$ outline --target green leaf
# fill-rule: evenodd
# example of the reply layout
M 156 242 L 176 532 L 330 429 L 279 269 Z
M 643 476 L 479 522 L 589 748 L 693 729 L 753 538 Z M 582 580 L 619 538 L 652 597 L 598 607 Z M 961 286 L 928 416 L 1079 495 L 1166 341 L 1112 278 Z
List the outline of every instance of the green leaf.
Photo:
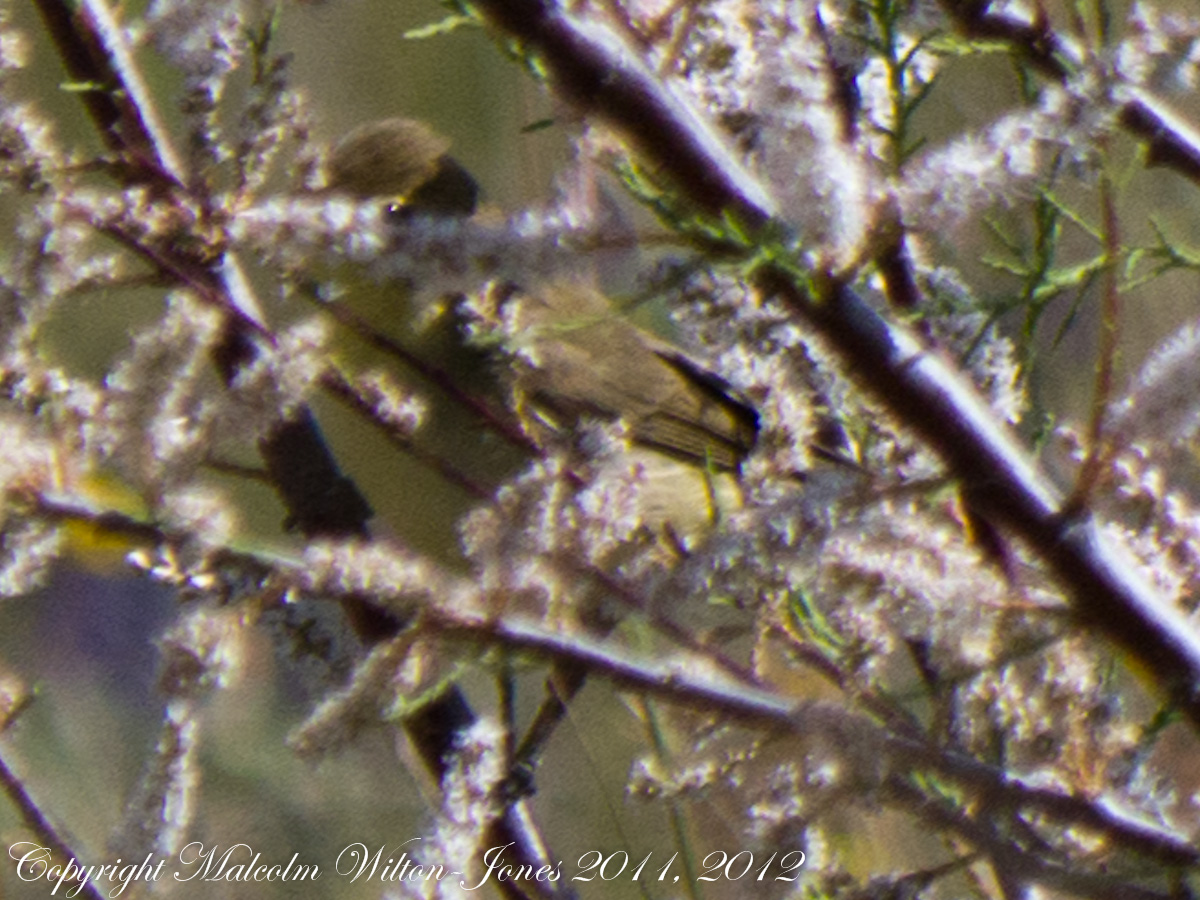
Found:
M 64 92 L 71 93 L 103 92 L 109 90 L 106 86 L 100 82 L 90 81 L 68 82 L 61 82 L 58 88 Z
M 442 20 L 404 32 L 403 38 L 413 40 L 420 40 L 447 34 L 462 27 L 477 25 L 478 21 L 475 17 L 467 14 L 456 13 L 448 16 Z
M 524 126 L 520 130 L 520 134 L 527 134 L 532 133 L 550 128 L 557 124 L 557 120 L 553 116 L 535 121 Z
M 993 40 L 983 39 L 968 39 L 947 31 L 932 37 L 927 41 L 926 46 L 930 51 L 947 56 L 1001 55 L 1012 55 L 1012 47 L 1008 42 L 998 39 Z

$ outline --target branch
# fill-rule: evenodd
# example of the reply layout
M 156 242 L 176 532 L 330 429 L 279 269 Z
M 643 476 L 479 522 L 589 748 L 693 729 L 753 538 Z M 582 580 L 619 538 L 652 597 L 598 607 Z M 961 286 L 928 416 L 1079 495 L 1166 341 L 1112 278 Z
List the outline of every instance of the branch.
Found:
M 734 213 L 750 225 L 760 225 L 777 216 L 774 201 L 758 180 L 733 157 L 724 140 L 684 97 L 678 96 L 618 33 L 601 24 L 572 16 L 551 0 L 481 0 L 476 4 L 496 25 L 534 49 L 554 75 L 557 90 L 583 109 L 612 121 L 644 156 L 672 175 L 696 203 L 711 214 Z
M 1003 839 L 993 823 L 971 818 L 961 810 L 932 799 L 903 779 L 894 777 L 889 780 L 885 790 L 886 800 L 922 818 L 939 832 L 954 833 L 990 857 L 994 869 L 1019 883 L 1034 882 L 1064 891 L 1074 896 L 1096 898 L 1100 900 L 1170 900 L 1173 894 L 1138 887 L 1107 872 L 1082 872 L 1064 865 L 1057 865 Z
M 88 111 L 107 146 L 120 154 L 133 182 L 144 182 L 161 191 L 196 190 L 163 128 L 122 33 L 104 0 L 79 0 L 77 7 L 66 0 L 36 0 L 44 22 L 71 78 L 97 86 L 83 94 Z M 373 510 L 352 480 L 343 474 L 308 406 L 301 406 L 261 441 L 259 447 L 270 480 L 288 510 L 288 523 L 308 537 L 366 538 Z M 272 342 L 258 305 L 235 255 L 219 251 L 210 262 L 173 245 L 153 248 L 162 270 L 206 285 L 200 295 L 218 302 L 228 314 L 224 339 L 214 353 L 214 362 L 228 384 Z M 476 719 L 461 692 L 452 687 L 442 699 L 428 707 L 424 731 L 410 731 L 428 766 L 440 782 L 446 770 L 445 754 Z M 519 804 L 495 824 L 497 843 L 515 843 L 519 863 L 532 863 L 535 870 L 550 861 L 526 806 Z M 362 595 L 343 597 L 343 607 L 354 630 L 366 644 L 394 636 L 403 623 Z M 500 890 L 517 899 L 524 894 L 507 882 Z M 209 197 L 200 196 L 207 210 Z
M 1195 729 L 1200 732 L 1200 637 L 1176 605 L 1142 578 L 1129 554 L 1102 536 L 1089 514 L 1069 516 L 1059 493 L 965 378 L 908 328 L 891 323 L 860 299 L 846 282 L 826 277 L 811 296 L 779 262 L 761 264 L 759 282 L 833 345 L 850 376 L 872 392 L 933 447 L 955 477 L 961 480 L 972 507 L 989 522 L 1008 526 L 1029 543 L 1065 585 L 1083 619 L 1133 654 L 1182 710 Z M 556 88 L 590 114 L 602 118 L 623 133 L 695 203 L 751 223 L 770 223 L 775 213 L 763 187 L 754 180 L 696 112 L 658 80 L 614 31 L 565 12 L 552 0 L 476 0 L 487 18 L 514 36 L 541 58 Z
M 904 771 L 923 770 L 977 793 L 991 810 L 1033 811 L 1064 827 L 1075 826 L 1099 832 L 1114 844 L 1175 867 L 1200 864 L 1200 850 L 1183 838 L 1140 821 L 1123 817 L 1111 807 L 1091 799 L 1025 783 L 1008 772 L 928 741 L 910 729 L 899 734 L 864 715 L 847 711 L 842 704 L 800 700 L 738 677 L 720 673 L 710 659 L 692 652 L 648 661 L 612 640 L 562 634 L 518 618 L 499 620 L 462 614 L 460 603 L 451 609 L 442 608 L 439 595 L 470 587 L 437 569 L 435 576 L 421 579 L 419 601 L 425 613 L 445 634 L 541 656 L 576 671 L 587 672 L 634 691 L 644 692 L 758 727 L 775 728 L 794 733 L 831 735 L 839 745 L 863 747 Z M 152 546 L 176 544 L 190 539 L 186 532 L 168 530 L 121 513 L 97 509 L 72 497 L 32 496 L 23 497 L 23 507 L 34 516 L 55 524 L 77 522 L 110 534 Z M 230 548 L 216 549 L 213 564 L 242 570 L 254 584 L 270 577 L 308 593 L 319 587 L 321 597 L 338 598 L 338 583 L 314 585 L 314 569 L 301 558 Z M 424 748 L 431 750 L 445 732 L 434 730 Z
M 685 706 L 716 713 L 729 720 L 776 727 L 798 734 L 822 734 L 839 743 L 888 758 L 900 771 L 926 770 L 987 797 L 989 809 L 1034 810 L 1061 824 L 1081 826 L 1102 833 L 1118 845 L 1175 866 L 1200 863 L 1200 851 L 1185 840 L 1158 828 L 1125 818 L 1092 800 L 1020 783 L 1012 774 L 909 734 L 896 735 L 836 703 L 795 699 L 764 687 L 705 672 L 707 661 L 682 658 L 651 661 L 634 656 L 610 641 L 548 631 L 539 624 L 520 620 L 464 621 L 436 610 L 433 614 L 447 633 L 459 633 L 466 639 L 487 641 L 510 650 L 517 649 L 575 665 L 625 688 L 661 696 Z
M 148 92 L 134 65 L 118 26 L 104 3 L 85 0 L 76 7 L 58 0 L 35 0 L 44 23 L 72 80 L 90 86 L 81 97 L 105 145 L 124 156 L 123 163 L 143 167 L 139 177 L 164 179 L 179 186 L 185 184 L 185 172 L 149 99 Z
M 941 5 L 946 15 L 969 37 L 1005 42 L 1040 73 L 1063 84 L 1078 65 L 1082 55 L 1073 44 L 1051 30 L 1049 23 L 1043 19 L 1030 24 L 1009 15 L 987 11 L 988 4 L 976 1 L 944 0 Z M 1157 98 L 1140 89 L 1130 89 L 1120 111 L 1119 122 L 1134 136 L 1146 142 L 1148 150 L 1147 163 L 1171 168 L 1195 183 L 1200 184 L 1200 134 Z

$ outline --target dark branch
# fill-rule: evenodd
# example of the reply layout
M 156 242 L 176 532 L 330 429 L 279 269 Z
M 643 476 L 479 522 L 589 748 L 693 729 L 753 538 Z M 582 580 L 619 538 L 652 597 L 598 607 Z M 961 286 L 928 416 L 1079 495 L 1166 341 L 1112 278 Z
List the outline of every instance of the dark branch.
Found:
M 795 313 L 833 343 L 851 376 L 878 396 L 938 452 L 982 516 L 1011 528 L 1042 556 L 1069 589 L 1083 618 L 1136 656 L 1158 683 L 1180 706 L 1195 729 L 1200 729 L 1200 638 L 1176 606 L 1139 576 L 1131 559 L 1103 537 L 1088 516 L 1066 517 L 1060 494 L 977 393 L 950 364 L 908 330 L 888 322 L 844 284 L 828 278 L 821 297 L 808 296 L 789 272 L 768 264 L 759 271 L 763 289 L 784 299 Z M 478 0 L 488 17 L 524 43 L 550 70 L 556 84 L 587 113 L 597 115 L 630 136 L 635 146 L 650 156 L 685 194 L 705 208 L 717 207 L 749 222 L 770 222 L 774 211 L 764 192 L 694 110 L 651 75 L 615 33 L 560 10 L 551 0 Z M 1057 58 L 1049 47 L 1045 59 Z

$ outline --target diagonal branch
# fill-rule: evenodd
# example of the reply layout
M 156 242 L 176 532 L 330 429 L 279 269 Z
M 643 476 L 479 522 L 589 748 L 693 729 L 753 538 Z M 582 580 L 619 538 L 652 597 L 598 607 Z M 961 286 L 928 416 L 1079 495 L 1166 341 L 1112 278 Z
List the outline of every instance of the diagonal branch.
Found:
M 167 193 L 196 189 L 163 127 L 124 37 L 105 0 L 36 0 L 42 19 L 71 78 L 95 87 L 82 93 L 89 113 L 106 146 L 120 155 L 128 179 Z M 367 538 L 372 509 L 352 480 L 343 474 L 310 408 L 302 405 L 259 443 L 268 476 L 288 511 L 289 524 L 308 537 Z M 216 254 L 211 261 L 173 245 L 152 249 L 165 257 L 156 261 L 163 271 L 206 286 L 201 294 L 229 311 L 224 339 L 214 353 L 214 362 L 228 384 L 255 360 L 272 340 L 237 258 L 227 251 Z M 410 723 L 409 732 L 429 769 L 440 782 L 446 771 L 446 755 L 455 745 L 460 734 L 474 723 L 475 715 L 458 688 L 451 688 L 440 701 L 430 704 L 419 722 Z M 513 844 L 520 863 L 532 863 L 535 870 L 551 862 L 526 803 L 517 803 L 495 824 L 495 842 Z M 402 623 L 363 595 L 342 598 L 347 617 L 364 643 L 371 643 L 395 635 Z M 522 898 L 524 892 L 507 883 L 500 889 L 507 897 Z
M 873 392 L 936 450 L 953 475 L 962 481 L 972 506 L 985 520 L 1008 527 L 1029 543 L 1067 587 L 1082 618 L 1136 657 L 1200 732 L 1200 637 L 1175 604 L 1141 577 L 1131 556 L 1104 536 L 1086 509 L 1071 516 L 1056 488 L 958 370 L 910 330 L 887 320 L 855 294 L 848 284 L 833 278 L 814 277 L 815 295 L 778 261 L 759 265 L 759 282 L 830 342 L 857 383 Z M 554 0 L 476 0 L 488 20 L 520 40 L 549 69 L 554 87 L 588 113 L 602 118 L 631 139 L 633 145 L 700 206 L 753 223 L 771 223 L 775 209 L 764 191 L 694 109 L 668 89 L 612 29 L 565 12 Z M 1056 59 L 1052 50 L 1045 50 L 1047 62 Z
M 48 868 L 51 860 L 58 859 L 64 873 L 70 862 L 77 861 L 78 857 L 64 838 L 53 825 L 30 794 L 23 780 L 15 774 L 4 759 L 0 756 L 0 788 L 17 809 L 25 823 L 41 843 L 41 849 L 49 852 L 45 859 L 36 854 L 31 856 L 30 860 L 41 859 L 42 865 Z M 80 879 L 81 872 L 72 877 L 63 878 L 70 886 L 67 893 L 91 900 L 103 900 L 104 894 L 94 881 Z M 35 845 L 29 842 L 10 844 L 9 856 L 20 861 L 21 854 L 17 848 L 27 851 L 35 849 Z M 37 862 L 33 862 L 22 876 L 18 867 L 18 877 L 28 881 L 28 877 L 43 870 Z
M 1081 55 L 1072 44 L 1053 31 L 1044 19 L 1028 23 L 1008 14 L 988 11 L 989 4 L 977 1 L 942 0 L 943 11 L 967 37 L 1005 42 L 1041 74 L 1059 82 L 1065 82 Z M 1154 96 L 1140 89 L 1129 89 L 1118 120 L 1131 134 L 1145 142 L 1148 150 L 1147 164 L 1169 167 L 1195 183 L 1200 184 L 1200 133 Z

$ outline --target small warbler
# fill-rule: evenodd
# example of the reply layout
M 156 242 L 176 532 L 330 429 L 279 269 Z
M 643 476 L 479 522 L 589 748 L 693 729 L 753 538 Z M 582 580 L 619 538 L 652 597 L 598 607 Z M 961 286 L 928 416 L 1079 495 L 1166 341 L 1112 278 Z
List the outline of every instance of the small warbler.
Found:
M 446 305 L 464 352 L 488 357 L 492 381 L 508 387 L 508 404 L 533 442 L 541 444 L 551 435 L 568 433 L 581 419 L 622 420 L 634 444 L 688 463 L 691 482 L 704 481 L 710 473 L 735 471 L 756 442 L 758 415 L 718 377 L 678 348 L 631 324 L 597 288 L 578 280 L 557 280 L 526 285 L 493 285 L 479 298 L 459 298 Z M 479 189 L 468 172 L 449 155 L 449 142 L 422 122 L 401 117 L 370 123 L 353 130 L 333 146 L 327 163 L 327 189 L 361 199 L 378 198 L 387 201 L 387 215 L 403 227 L 404 220 L 425 216 L 469 217 L 475 212 Z M 466 346 L 468 333 L 477 336 L 473 346 Z
M 389 212 L 394 214 L 417 213 L 439 216 L 471 216 L 476 210 L 479 190 L 474 178 L 448 154 L 450 142 L 421 121 L 405 118 L 393 118 L 368 123 L 351 131 L 336 143 L 328 159 L 326 170 L 328 189 L 362 199 L 385 198 L 390 199 Z

